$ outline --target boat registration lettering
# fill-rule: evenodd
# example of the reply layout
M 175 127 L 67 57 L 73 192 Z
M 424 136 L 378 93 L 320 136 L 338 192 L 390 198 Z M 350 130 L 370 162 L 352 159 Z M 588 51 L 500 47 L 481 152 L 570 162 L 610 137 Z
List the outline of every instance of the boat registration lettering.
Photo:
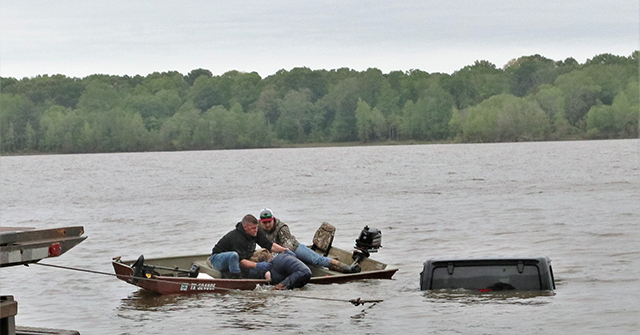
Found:
M 214 290 L 215 288 L 215 283 L 192 283 L 190 284 L 182 284 L 185 285 L 189 285 L 189 290 L 195 291 Z

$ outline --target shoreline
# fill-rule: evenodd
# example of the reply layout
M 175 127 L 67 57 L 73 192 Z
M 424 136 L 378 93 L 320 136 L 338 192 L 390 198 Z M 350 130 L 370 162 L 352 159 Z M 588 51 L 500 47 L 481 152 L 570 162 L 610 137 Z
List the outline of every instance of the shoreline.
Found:
M 195 151 L 212 151 L 235 150 L 273 149 L 310 148 L 339 147 L 356 147 L 379 146 L 425 145 L 444 144 L 477 144 L 482 143 L 486 144 L 509 143 L 551 142 L 582 141 L 615 140 L 639 139 L 637 138 L 594 139 L 588 139 L 577 137 L 575 138 L 557 139 L 551 140 L 512 142 L 461 142 L 453 140 L 443 141 L 419 141 L 415 140 L 397 141 L 371 142 L 365 143 L 357 141 L 349 142 L 336 142 L 324 143 L 320 142 L 312 143 L 292 143 L 284 145 L 276 145 L 268 147 L 237 148 L 221 149 L 199 149 L 167 150 L 128 151 L 100 152 L 84 152 L 70 153 L 48 152 L 26 152 L 0 153 L 0 157 L 27 156 L 58 155 L 93 154 L 133 153 L 164 152 Z

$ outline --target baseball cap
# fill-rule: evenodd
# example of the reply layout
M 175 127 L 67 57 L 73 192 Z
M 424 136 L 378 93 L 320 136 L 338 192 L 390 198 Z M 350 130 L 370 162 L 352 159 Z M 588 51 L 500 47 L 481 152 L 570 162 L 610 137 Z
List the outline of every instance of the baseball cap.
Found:
M 268 209 L 269 208 L 265 208 L 261 210 L 259 217 L 260 222 L 270 221 L 270 220 L 274 218 L 272 210 Z

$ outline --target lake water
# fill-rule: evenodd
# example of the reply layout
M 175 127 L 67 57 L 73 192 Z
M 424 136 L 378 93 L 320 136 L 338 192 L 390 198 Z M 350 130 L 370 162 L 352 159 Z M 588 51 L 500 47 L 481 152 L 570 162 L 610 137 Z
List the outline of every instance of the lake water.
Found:
M 242 150 L 0 157 L 0 226 L 51 228 L 82 225 L 88 238 L 63 256 L 41 262 L 111 273 L 111 257 L 134 259 L 143 254 L 148 258 L 210 252 L 216 241 L 247 213 L 257 215 L 262 207 L 270 207 L 302 243 L 309 243 L 323 220 L 337 227 L 334 245 L 349 250 L 365 224 L 382 230 L 382 249 L 372 257 L 400 269 L 392 280 L 374 280 L 335 285 L 309 285 L 302 290 L 271 295 L 261 291 L 220 294 L 156 297 L 140 293 L 136 288 L 111 276 L 32 265 L 0 269 L 0 294 L 13 295 L 20 305 L 15 324 L 23 326 L 75 329 L 84 334 L 164 334 L 315 333 L 388 334 L 394 332 L 418 334 L 638 334 L 640 324 L 640 139 L 626 140 L 489 144 L 461 144 Z M 524 295 L 512 294 L 434 293 L 419 291 L 419 274 L 427 258 L 496 255 L 545 255 L 551 258 L 557 285 L 555 294 Z M 303 299 L 290 295 L 337 299 L 383 299 L 381 303 L 355 307 L 347 302 Z

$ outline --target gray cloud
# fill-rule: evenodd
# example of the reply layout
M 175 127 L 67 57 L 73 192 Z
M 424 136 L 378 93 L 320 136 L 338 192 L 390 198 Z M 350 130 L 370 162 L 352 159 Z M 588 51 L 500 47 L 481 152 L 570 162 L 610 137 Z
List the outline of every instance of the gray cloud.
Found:
M 79 77 L 95 73 L 145 75 L 151 72 L 175 70 L 186 73 L 195 68 L 207 68 L 218 74 L 231 70 L 256 71 L 263 76 L 298 66 L 329 69 L 348 67 L 360 70 L 375 66 L 385 72 L 418 68 L 430 72 L 452 72 L 483 58 L 501 67 L 510 59 L 536 53 L 554 59 L 573 57 L 582 62 L 600 53 L 628 55 L 639 48 L 639 4 L 636 0 L 542 1 L 531 2 L 493 1 L 290 1 L 235 1 L 231 2 L 169 1 L 114 1 L 104 2 L 69 0 L 64 2 L 3 0 L 0 10 L 0 75 L 18 77 L 58 73 Z

